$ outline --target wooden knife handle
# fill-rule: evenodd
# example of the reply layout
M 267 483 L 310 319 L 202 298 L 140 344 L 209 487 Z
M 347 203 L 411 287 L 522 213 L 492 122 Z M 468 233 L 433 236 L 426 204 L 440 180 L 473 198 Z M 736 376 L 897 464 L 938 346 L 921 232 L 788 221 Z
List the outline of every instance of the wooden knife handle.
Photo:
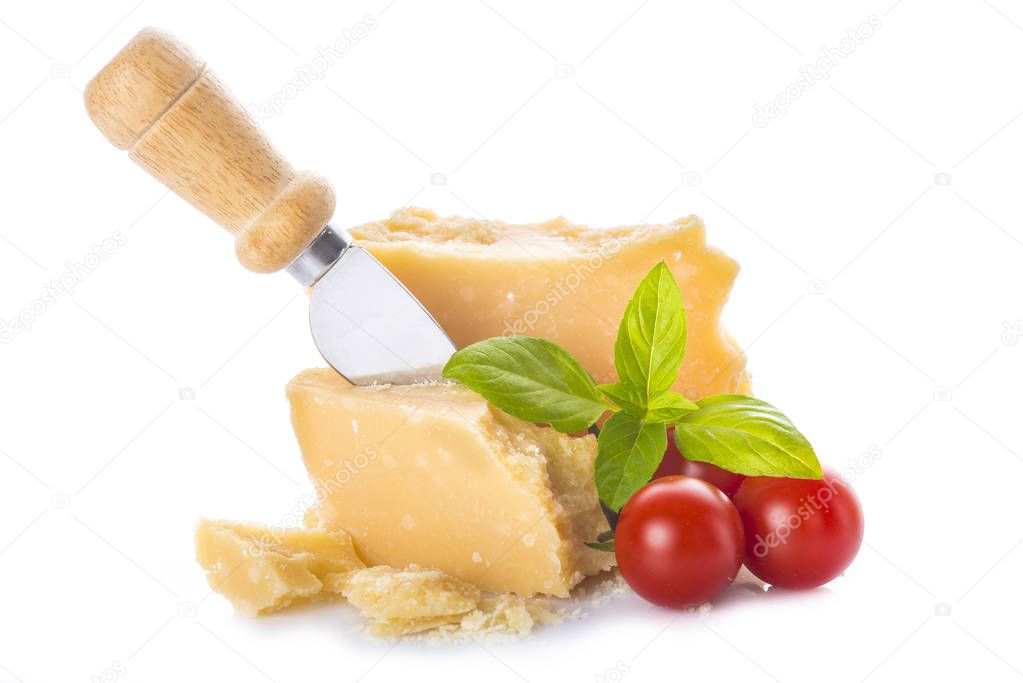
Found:
M 93 122 L 115 147 L 129 151 L 129 156 L 158 180 L 236 236 L 236 256 L 245 267 L 256 272 L 274 272 L 289 264 L 331 219 L 335 204 L 334 192 L 326 181 L 309 173 L 297 173 L 275 149 L 201 59 L 185 45 L 164 32 L 147 27 L 134 37 L 88 84 L 85 91 L 85 105 Z

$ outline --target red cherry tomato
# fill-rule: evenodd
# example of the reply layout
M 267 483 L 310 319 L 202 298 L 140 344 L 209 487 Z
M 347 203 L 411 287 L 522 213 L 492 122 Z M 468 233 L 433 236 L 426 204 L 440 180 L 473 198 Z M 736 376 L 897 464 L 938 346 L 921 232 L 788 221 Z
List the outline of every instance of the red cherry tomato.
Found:
M 652 479 L 675 475 L 685 475 L 706 481 L 717 487 L 729 497 L 733 496 L 742 482 L 747 477 L 726 470 L 709 463 L 688 460 L 680 453 L 674 440 L 674 427 L 668 427 L 668 446 L 660 464 Z
M 861 505 L 856 495 L 833 470 L 825 468 L 823 480 L 764 477 L 749 477 L 740 487 L 733 499 L 742 519 L 745 530 L 745 565 L 757 576 L 766 582 L 782 588 L 811 588 L 825 584 L 839 575 L 851 564 L 861 544 L 864 524 Z
M 622 575 L 635 592 L 650 602 L 667 607 L 678 608 L 701 604 L 725 590 L 735 577 L 742 562 L 743 546 L 743 531 L 738 511 L 721 491 L 704 481 L 684 476 L 670 476 L 653 481 L 634 494 L 623 508 L 615 531 L 615 555 Z
M 674 427 L 667 427 L 667 447 L 660 463 L 652 478 L 654 480 L 669 476 L 676 476 L 682 474 L 683 459 L 674 442 L 673 433 Z

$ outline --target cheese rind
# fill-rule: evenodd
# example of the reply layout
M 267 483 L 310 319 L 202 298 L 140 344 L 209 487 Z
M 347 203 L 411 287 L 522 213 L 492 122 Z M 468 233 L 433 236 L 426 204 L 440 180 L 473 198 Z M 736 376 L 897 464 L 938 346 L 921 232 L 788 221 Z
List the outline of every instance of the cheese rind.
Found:
M 229 599 L 239 614 L 251 616 L 284 608 L 294 602 L 321 597 L 325 584 L 335 585 L 339 578 L 366 566 L 355 551 L 350 535 L 343 532 L 320 529 L 272 529 L 262 525 L 208 520 L 203 519 L 197 525 L 195 541 L 197 562 L 207 571 L 207 580 L 211 588 Z
M 688 334 L 686 354 L 674 389 L 693 399 L 717 393 L 750 393 L 743 351 L 721 327 L 720 316 L 738 271 L 738 264 L 722 252 L 707 246 L 703 222 L 694 215 L 669 224 L 593 229 L 572 224 L 561 218 L 532 226 L 462 218 L 442 218 L 427 210 L 411 208 L 397 211 L 387 219 L 351 228 L 352 235 L 403 282 L 435 317 L 459 348 L 490 337 L 518 334 L 549 339 L 566 348 L 601 383 L 614 382 L 613 349 L 617 327 L 627 303 L 641 279 L 658 262 L 664 260 L 679 283 L 687 309 Z
M 594 437 L 575 438 L 507 416 L 470 390 L 450 382 L 404 386 L 352 386 L 330 369 L 301 372 L 288 386 L 293 425 L 319 500 L 316 516 L 323 527 L 348 531 L 367 563 L 401 567 L 413 564 L 434 568 L 490 592 L 565 596 L 581 578 L 611 566 L 614 556 L 584 546 L 607 527 L 599 506 L 593 482 Z

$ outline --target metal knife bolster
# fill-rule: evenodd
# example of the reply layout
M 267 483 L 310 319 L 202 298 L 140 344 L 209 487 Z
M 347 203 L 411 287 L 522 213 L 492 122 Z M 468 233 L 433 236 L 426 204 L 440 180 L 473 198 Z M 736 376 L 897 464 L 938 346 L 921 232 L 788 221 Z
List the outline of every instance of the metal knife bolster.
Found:
M 353 242 L 351 235 L 343 229 L 336 229 L 328 224 L 303 250 L 292 262 L 287 268 L 287 272 L 291 275 L 304 287 L 309 287 L 313 285 L 336 263 Z

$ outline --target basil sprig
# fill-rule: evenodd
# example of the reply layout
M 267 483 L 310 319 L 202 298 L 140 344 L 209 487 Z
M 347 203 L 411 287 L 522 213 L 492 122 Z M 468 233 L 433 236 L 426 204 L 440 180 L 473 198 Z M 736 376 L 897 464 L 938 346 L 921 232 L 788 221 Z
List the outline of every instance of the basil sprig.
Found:
M 636 491 L 650 481 L 661 460 L 667 444 L 666 426 L 674 425 L 676 444 L 687 459 L 707 462 L 742 475 L 821 478 L 821 468 L 812 446 L 781 411 L 760 399 L 736 395 L 714 395 L 694 402 L 671 390 L 683 360 L 687 334 L 685 307 L 679 287 L 665 263 L 661 261 L 643 278 L 629 302 L 619 327 L 613 354 L 619 381 L 598 386 L 591 375 L 563 348 L 547 340 L 521 336 L 490 338 L 456 352 L 444 368 L 443 377 L 457 380 L 509 414 L 525 420 L 548 424 L 564 434 L 583 431 L 611 412 L 599 433 L 595 471 L 596 488 L 601 500 L 612 510 L 619 511 Z M 608 547 L 608 538 L 593 545 Z

